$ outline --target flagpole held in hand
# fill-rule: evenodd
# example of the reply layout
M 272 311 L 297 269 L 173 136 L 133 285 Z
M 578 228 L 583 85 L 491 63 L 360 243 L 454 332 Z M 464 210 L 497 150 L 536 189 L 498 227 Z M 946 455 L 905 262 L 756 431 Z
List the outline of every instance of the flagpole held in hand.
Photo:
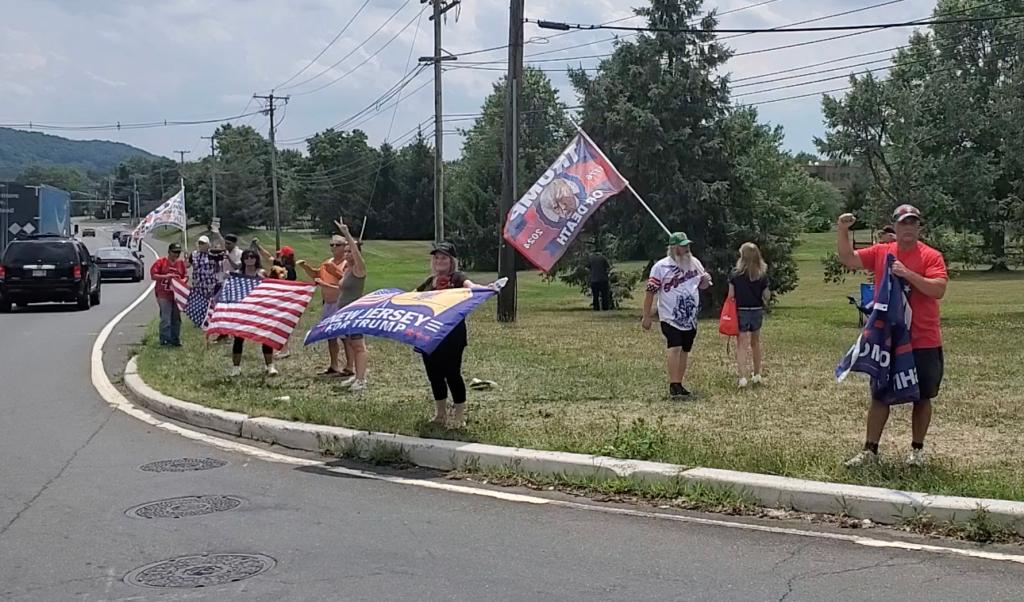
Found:
M 664 231 L 666 234 L 671 235 L 672 233 L 632 186 L 629 181 L 623 178 L 627 189 L 630 191 L 656 222 Z M 593 147 L 609 165 L 614 165 L 603 151 L 589 136 L 576 121 L 569 117 L 567 118 L 577 130 Z

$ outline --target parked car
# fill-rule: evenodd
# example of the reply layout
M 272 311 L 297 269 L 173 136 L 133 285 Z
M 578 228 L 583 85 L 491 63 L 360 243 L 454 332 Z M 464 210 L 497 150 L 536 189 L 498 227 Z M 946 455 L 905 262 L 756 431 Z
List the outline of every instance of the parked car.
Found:
M 55 235 L 34 235 L 15 240 L 8 245 L 0 259 L 0 311 L 9 312 L 12 305 L 24 306 L 31 303 L 50 302 L 75 302 L 82 310 L 101 303 L 101 272 L 84 244 L 71 238 Z
M 145 271 L 144 261 L 137 253 L 126 247 L 108 247 L 98 249 L 94 255 L 95 261 L 104 279 L 119 278 L 127 278 L 139 283 L 144 277 Z
M 96 236 L 96 232 L 94 228 L 83 228 L 82 231 L 81 235 L 83 238 L 86 237 L 94 237 Z

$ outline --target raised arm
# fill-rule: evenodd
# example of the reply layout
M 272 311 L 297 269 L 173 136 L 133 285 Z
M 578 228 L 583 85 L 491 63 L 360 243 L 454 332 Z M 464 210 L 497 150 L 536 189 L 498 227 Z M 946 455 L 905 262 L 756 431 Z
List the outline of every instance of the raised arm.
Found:
M 306 274 L 310 278 L 314 280 L 318 279 L 320 274 L 318 270 L 314 270 L 305 260 L 296 260 L 296 266 L 302 269 Z
M 271 262 L 273 261 L 274 257 L 268 250 L 263 247 L 257 238 L 253 238 L 252 242 L 256 247 L 260 255 L 264 261 Z
M 847 213 L 840 216 L 837 223 L 837 251 L 840 262 L 849 269 L 860 270 L 864 269 L 863 262 L 856 253 L 849 235 L 849 230 L 857 220 L 853 214 Z
M 352 269 L 355 276 L 362 278 L 366 277 L 366 268 L 365 263 L 357 242 L 352 235 L 348 226 L 340 219 L 334 222 L 340 233 L 346 240 L 351 251 L 354 264 Z

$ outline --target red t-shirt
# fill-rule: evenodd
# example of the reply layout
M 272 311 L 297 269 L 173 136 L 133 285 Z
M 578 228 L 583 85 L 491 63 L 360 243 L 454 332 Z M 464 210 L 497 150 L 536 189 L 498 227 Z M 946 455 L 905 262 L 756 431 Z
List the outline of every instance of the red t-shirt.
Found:
M 184 280 L 187 276 L 187 268 L 184 260 L 178 259 L 173 263 L 166 257 L 160 257 L 151 267 L 150 273 L 155 282 L 155 293 L 158 298 L 173 298 L 174 295 L 170 280 L 156 280 L 155 276 L 171 273 L 176 273 L 180 279 Z
M 911 271 L 929 279 L 948 278 L 945 262 L 940 252 L 919 241 L 914 249 L 907 251 L 900 250 L 897 243 L 878 244 L 856 252 L 866 270 L 871 270 L 874 274 L 875 291 L 879 290 L 881 277 L 884 271 L 886 255 L 891 253 Z M 940 347 L 942 343 L 940 320 L 939 300 L 928 296 L 913 287 L 908 298 L 912 312 L 911 343 L 915 349 Z

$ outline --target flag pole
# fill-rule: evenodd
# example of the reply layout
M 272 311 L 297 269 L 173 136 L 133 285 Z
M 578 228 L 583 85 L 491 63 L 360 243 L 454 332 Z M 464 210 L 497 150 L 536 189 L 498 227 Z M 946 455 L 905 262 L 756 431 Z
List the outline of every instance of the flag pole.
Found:
M 187 229 L 187 214 L 184 210 L 184 205 L 185 198 L 184 190 L 185 192 L 184 181 L 181 177 L 180 182 L 182 198 L 183 216 L 184 214 L 183 235 L 184 247 L 183 251 L 186 253 L 188 252 Z
M 362 224 L 359 235 L 357 240 L 361 242 L 363 241 L 363 238 L 367 221 L 367 217 L 365 214 L 363 219 Z
M 666 234 L 671 235 L 672 233 L 633 187 L 629 181 L 623 178 L 627 189 L 631 192 L 643 207 L 663 230 Z M 609 165 L 614 165 L 601 149 L 589 136 L 575 120 L 567 116 L 567 118 L 575 128 Z

